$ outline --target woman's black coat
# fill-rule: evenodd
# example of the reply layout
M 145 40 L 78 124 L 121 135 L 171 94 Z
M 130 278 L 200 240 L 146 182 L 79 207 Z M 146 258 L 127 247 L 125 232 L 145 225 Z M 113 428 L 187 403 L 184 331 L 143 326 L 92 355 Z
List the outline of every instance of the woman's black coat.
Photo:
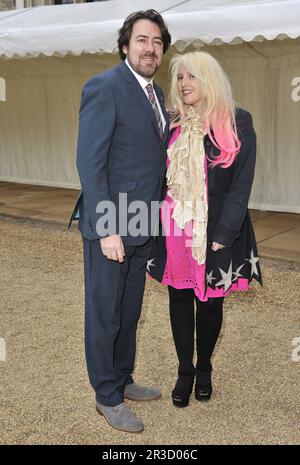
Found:
M 226 277 L 226 291 L 230 282 L 233 284 L 238 278 L 247 278 L 250 282 L 253 278 L 262 283 L 255 237 L 248 209 L 248 203 L 254 176 L 256 156 L 256 137 L 250 113 L 238 107 L 236 114 L 236 124 L 241 147 L 239 152 L 233 164 L 228 168 L 223 168 L 218 165 L 213 168 L 209 167 L 207 171 L 208 181 L 208 208 L 206 268 L 207 284 L 212 288 Z M 162 281 L 166 260 L 166 253 L 164 237 L 160 236 L 154 240 L 150 259 L 153 266 L 147 270 L 158 281 Z M 210 158 L 219 154 L 219 150 L 214 146 L 207 135 L 204 141 L 206 155 Z M 215 252 L 210 248 L 213 241 L 226 247 Z

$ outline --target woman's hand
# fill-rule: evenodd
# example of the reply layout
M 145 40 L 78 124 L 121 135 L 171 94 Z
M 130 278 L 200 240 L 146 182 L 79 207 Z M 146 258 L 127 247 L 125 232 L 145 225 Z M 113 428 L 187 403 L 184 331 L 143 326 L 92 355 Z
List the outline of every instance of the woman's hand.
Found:
M 172 109 L 167 109 L 167 113 L 169 114 L 170 120 L 170 130 L 177 127 L 182 125 L 186 118 L 184 114 L 180 112 L 176 109 L 170 108 Z
M 222 245 L 218 243 L 214 242 L 212 242 L 211 248 L 213 251 L 217 251 L 224 248 L 225 246 Z

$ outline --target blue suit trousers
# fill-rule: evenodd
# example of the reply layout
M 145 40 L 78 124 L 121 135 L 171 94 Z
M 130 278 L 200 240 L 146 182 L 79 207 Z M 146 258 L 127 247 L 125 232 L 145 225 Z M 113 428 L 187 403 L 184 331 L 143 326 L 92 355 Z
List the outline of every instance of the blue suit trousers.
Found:
M 136 348 L 136 332 L 141 310 L 145 284 L 146 267 L 152 244 L 152 238 L 140 246 L 125 246 L 125 255 L 123 263 L 107 259 L 102 253 L 99 240 L 90 240 L 83 238 L 85 286 L 85 338 L 86 360 L 90 382 L 95 391 L 97 400 L 105 406 L 114 406 L 124 401 L 124 386 L 133 382 L 132 375 L 134 367 Z

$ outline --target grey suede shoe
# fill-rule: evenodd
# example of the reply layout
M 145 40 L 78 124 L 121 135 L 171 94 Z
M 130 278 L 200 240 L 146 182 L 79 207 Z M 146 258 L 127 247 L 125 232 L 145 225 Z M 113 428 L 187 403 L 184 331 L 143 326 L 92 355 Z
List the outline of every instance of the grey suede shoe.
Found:
M 136 401 L 149 401 L 159 399 L 161 396 L 161 392 L 157 389 L 153 388 L 149 388 L 141 386 L 134 382 L 125 386 L 124 394 L 124 398 Z
M 123 403 L 113 407 L 104 406 L 96 400 L 96 410 L 99 414 L 104 416 L 109 424 L 113 427 L 120 430 L 128 432 L 132 432 L 136 433 L 141 432 L 144 428 L 142 421 L 138 419 L 130 409 Z

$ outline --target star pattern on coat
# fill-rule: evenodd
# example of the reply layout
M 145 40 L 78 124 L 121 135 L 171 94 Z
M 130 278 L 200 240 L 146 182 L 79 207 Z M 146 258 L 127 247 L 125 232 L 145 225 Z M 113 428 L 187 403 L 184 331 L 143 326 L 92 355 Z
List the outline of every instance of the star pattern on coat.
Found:
M 234 281 L 238 279 L 239 277 L 243 277 L 241 273 L 240 275 L 240 270 L 244 267 L 245 263 L 243 264 L 237 268 L 235 272 L 233 272 L 233 275 L 235 275 L 233 279 Z
M 252 248 L 250 255 L 250 259 L 245 259 L 251 263 L 251 276 L 253 276 L 253 274 L 256 274 L 258 277 L 259 275 L 256 263 L 259 261 L 259 258 L 254 256 L 254 252 Z
M 150 268 L 150 267 L 154 267 L 157 266 L 153 263 L 156 257 L 153 258 L 148 260 L 147 263 L 147 270 L 150 274 L 151 273 Z
M 211 285 L 213 284 L 213 280 L 215 280 L 218 278 L 213 277 L 213 269 L 210 273 L 206 273 L 206 276 L 207 282 L 210 286 Z
M 224 286 L 224 292 L 225 292 L 229 289 L 232 284 L 232 274 L 233 276 L 232 269 L 232 260 L 231 262 L 228 271 L 226 272 L 219 268 L 222 278 L 219 282 L 216 283 L 216 286 Z

